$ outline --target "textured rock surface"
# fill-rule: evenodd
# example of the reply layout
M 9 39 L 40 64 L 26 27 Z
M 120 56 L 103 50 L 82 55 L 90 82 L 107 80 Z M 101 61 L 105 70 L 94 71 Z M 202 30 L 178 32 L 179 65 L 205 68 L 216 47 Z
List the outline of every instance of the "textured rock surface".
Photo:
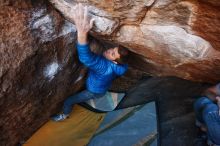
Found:
M 79 75 L 82 70 L 82 66 L 79 65 L 74 46 L 75 34 L 74 27 L 69 23 L 63 20 L 59 13 L 55 11 L 52 7 L 42 1 L 34 2 L 20 0 L 18 1 L 5 1 L 0 3 L 0 32 L 0 85 L 0 136 L 0 146 L 13 146 L 19 142 L 27 138 L 46 121 L 47 121 L 49 116 L 56 111 L 64 98 L 65 97 L 78 90 L 82 85 L 82 81 L 76 83 L 81 76 Z
M 129 0 L 117 1 L 110 1 L 106 0 L 100 1 L 92 0 L 74 1 L 68 0 L 67 2 L 59 0 L 49 0 L 67 19 L 71 20 L 70 12 L 72 7 L 78 2 L 82 2 L 86 5 L 88 5 L 91 12 L 91 16 L 96 19 L 93 31 L 93 35 L 101 39 L 112 40 L 129 48 L 134 52 L 143 56 L 141 68 L 145 71 L 154 75 L 165 76 L 176 76 L 187 79 L 192 80 L 210 82 L 217 82 L 220 78 L 220 55 L 219 50 L 220 44 L 219 40 L 220 32 L 220 16 L 219 1 L 209 1 L 201 0 L 197 1 L 187 0 L 156 0 L 145 0 L 133 1 Z

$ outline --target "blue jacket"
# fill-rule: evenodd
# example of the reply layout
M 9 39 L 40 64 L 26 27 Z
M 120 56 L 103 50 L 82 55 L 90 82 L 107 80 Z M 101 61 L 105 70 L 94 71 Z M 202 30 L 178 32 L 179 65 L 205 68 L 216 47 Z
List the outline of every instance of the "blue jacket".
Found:
M 127 71 L 128 65 L 122 65 L 116 64 L 111 61 L 107 59 L 103 56 L 102 55 L 98 55 L 92 52 L 91 51 L 88 44 L 79 44 L 78 42 L 77 47 L 79 59 L 83 64 L 89 68 L 88 76 L 86 81 L 86 85 L 87 89 L 88 90 L 94 93 L 105 93 L 111 85 L 112 81 L 118 76 L 120 76 L 124 74 Z

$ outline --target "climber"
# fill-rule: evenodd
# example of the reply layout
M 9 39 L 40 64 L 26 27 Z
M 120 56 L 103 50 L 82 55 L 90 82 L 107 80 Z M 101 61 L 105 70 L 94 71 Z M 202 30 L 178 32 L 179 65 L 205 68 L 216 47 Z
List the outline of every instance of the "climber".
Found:
M 77 44 L 77 49 L 80 61 L 89 69 L 87 78 L 86 83 L 86 89 L 78 94 L 68 97 L 64 102 L 63 113 L 57 115 L 52 117 L 52 120 L 57 121 L 61 121 L 67 118 L 71 112 L 73 104 L 84 102 L 90 99 L 103 97 L 110 86 L 112 82 L 115 78 L 124 74 L 127 71 L 128 65 L 124 63 L 127 59 L 128 54 L 128 50 L 120 46 L 116 46 L 105 51 L 104 51 L 102 55 L 98 55 L 91 52 L 88 43 L 87 39 L 89 30 L 91 29 L 93 25 L 94 19 L 89 19 L 87 7 L 82 6 L 82 4 L 77 4 L 74 8 L 73 18 L 77 31 L 77 37 L 78 41 Z
M 208 88 L 208 89 L 205 90 L 204 94 L 205 96 L 198 99 L 194 104 L 194 108 L 196 116 L 196 126 L 200 128 L 202 130 L 201 131 L 205 132 L 205 136 L 201 137 L 202 138 L 208 141 L 207 142 L 207 143 L 212 146 L 220 146 L 220 83 L 216 85 Z

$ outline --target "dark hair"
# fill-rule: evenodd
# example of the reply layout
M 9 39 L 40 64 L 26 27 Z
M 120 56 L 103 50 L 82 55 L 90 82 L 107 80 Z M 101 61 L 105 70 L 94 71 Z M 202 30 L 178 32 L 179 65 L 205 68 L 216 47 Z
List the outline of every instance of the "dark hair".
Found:
M 120 45 L 116 44 L 112 42 L 105 42 L 104 45 L 105 48 L 110 49 L 108 48 L 113 48 L 118 47 L 118 52 L 120 56 L 121 57 L 115 60 L 115 61 L 120 64 L 126 64 L 128 60 L 128 57 L 129 53 L 128 49 Z
M 128 56 L 129 52 L 128 49 L 120 45 L 118 47 L 118 53 L 120 54 L 120 58 L 116 59 L 115 61 L 120 64 L 126 64 L 128 60 Z
M 219 97 L 220 95 L 220 83 L 219 83 L 215 86 L 216 88 L 216 92 Z
M 220 96 L 220 84 L 219 83 L 213 86 L 211 86 L 207 88 L 203 91 L 203 95 L 207 96 L 209 98 L 214 101 L 216 101 L 215 97 L 216 99 L 216 96 Z

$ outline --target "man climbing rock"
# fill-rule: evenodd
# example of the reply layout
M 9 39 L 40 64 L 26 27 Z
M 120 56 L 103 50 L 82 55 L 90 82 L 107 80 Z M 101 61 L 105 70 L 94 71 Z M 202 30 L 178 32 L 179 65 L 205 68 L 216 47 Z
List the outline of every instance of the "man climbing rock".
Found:
M 106 92 L 115 78 L 122 75 L 127 71 L 128 65 L 123 63 L 127 57 L 128 52 L 125 48 L 118 46 L 111 48 L 107 50 L 101 55 L 94 54 L 90 49 L 88 43 L 87 39 L 89 31 L 93 26 L 94 19 L 88 19 L 88 12 L 87 7 L 82 6 L 82 4 L 77 4 L 74 8 L 73 18 L 76 26 L 77 32 L 77 38 L 78 40 L 77 45 L 77 49 L 80 61 L 89 69 L 88 76 L 86 82 L 86 89 L 83 91 L 75 95 L 69 97 L 64 101 L 63 112 L 62 114 L 59 114 L 51 118 L 55 121 L 61 121 L 67 118 L 72 110 L 72 106 L 77 103 L 83 102 L 93 98 L 99 98 L 105 95 Z

